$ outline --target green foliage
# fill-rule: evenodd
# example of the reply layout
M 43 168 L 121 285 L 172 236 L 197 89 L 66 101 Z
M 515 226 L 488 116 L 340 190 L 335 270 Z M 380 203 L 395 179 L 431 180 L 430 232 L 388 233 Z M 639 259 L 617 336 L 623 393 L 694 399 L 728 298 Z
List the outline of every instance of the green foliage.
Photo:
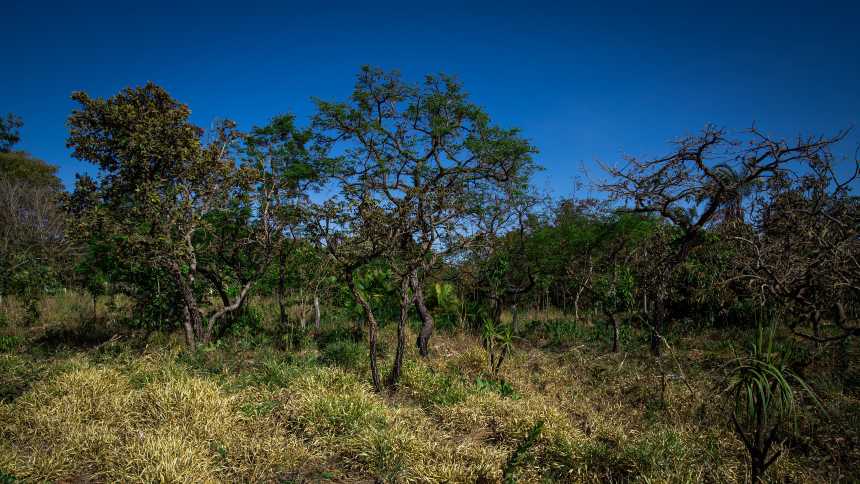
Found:
M 455 327 L 459 324 L 462 313 L 462 304 L 456 293 L 456 288 L 453 284 L 446 282 L 438 282 L 433 285 L 433 290 L 428 301 L 428 307 L 432 312 L 437 326 L 441 329 L 450 329 Z
M 571 319 L 560 319 L 556 320 L 547 321 L 544 326 L 549 339 L 550 344 L 554 346 L 560 346 L 564 344 L 572 344 L 576 339 L 581 338 L 584 334 L 580 324 L 576 321 Z
M 405 363 L 402 385 L 408 389 L 412 396 L 418 400 L 423 406 L 428 406 L 440 405 L 444 406 L 457 404 L 465 399 L 468 393 L 466 386 L 460 377 L 444 372 L 434 370 L 421 362 L 410 362 Z
M 795 427 L 797 422 L 798 405 L 794 387 L 811 397 L 816 404 L 820 404 L 809 386 L 786 366 L 785 362 L 773 347 L 775 325 L 771 325 L 768 331 L 759 326 L 757 338 L 748 355 L 737 357 L 731 373 L 727 392 L 732 396 L 734 403 L 732 418 L 735 430 L 747 449 L 751 459 L 751 472 L 753 482 L 757 482 L 780 455 L 780 451 L 771 454 L 772 446 L 779 441 L 779 432 L 786 422 Z
M 356 288 L 370 304 L 375 316 L 382 322 L 394 320 L 399 312 L 399 289 L 394 281 L 391 269 L 379 264 L 375 264 L 357 273 L 354 278 Z M 357 302 L 351 299 L 347 299 L 347 305 L 351 312 L 353 318 L 361 319 L 365 317 L 363 309 Z
M 531 429 L 525 438 L 519 443 L 506 462 L 503 468 L 503 475 L 502 479 L 505 484 L 512 484 L 518 482 L 516 476 L 519 469 L 524 463 L 528 455 L 529 450 L 534 447 L 543 429 L 544 421 L 538 421 Z
M 497 393 L 503 397 L 510 398 L 515 400 L 519 398 L 519 395 L 510 383 L 504 379 L 486 379 L 478 377 L 475 382 L 477 388 L 481 391 L 485 391 Z
M 58 194 L 63 191 L 63 185 L 57 174 L 57 167 L 23 152 L 0 152 L 0 178 L 16 181 L 30 187 L 44 188 Z
M 0 117 L 0 203 L 0 296 L 15 295 L 24 301 L 27 308 L 26 322 L 33 324 L 39 317 L 36 302 L 46 291 L 61 285 L 70 266 L 68 245 L 64 235 L 65 215 L 62 209 L 64 195 L 62 183 L 56 175 L 57 167 L 22 152 L 10 152 L 11 145 L 18 141 L 17 128 L 21 126 L 19 118 L 9 114 L 5 120 Z
M 0 154 L 10 152 L 13 146 L 20 141 L 19 129 L 24 126 L 21 118 L 9 112 L 5 117 L 0 117 Z
M 14 335 L 0 335 L 0 352 L 11 352 L 15 350 L 22 345 L 24 341 L 23 337 Z
M 497 375 L 505 358 L 513 351 L 513 342 L 514 336 L 512 326 L 504 324 L 496 324 L 492 318 L 485 317 L 482 332 L 482 340 L 488 356 L 488 369 L 492 375 Z
M 0 484 L 13 484 L 19 482 L 17 478 L 15 478 L 15 476 L 0 469 Z
M 235 335 L 255 334 L 261 331 L 263 319 L 263 313 L 257 306 L 249 305 L 242 308 L 242 310 L 237 312 L 229 322 L 228 333 Z
M 620 312 L 629 310 L 634 305 L 634 296 L 635 282 L 633 273 L 629 267 L 619 266 L 612 266 L 611 271 L 606 274 L 600 274 L 595 279 L 593 293 L 598 302 L 606 312 Z
M 340 366 L 346 368 L 359 368 L 365 362 L 367 355 L 367 351 L 364 345 L 350 340 L 337 340 L 325 346 L 321 350 L 320 360 L 325 363 Z

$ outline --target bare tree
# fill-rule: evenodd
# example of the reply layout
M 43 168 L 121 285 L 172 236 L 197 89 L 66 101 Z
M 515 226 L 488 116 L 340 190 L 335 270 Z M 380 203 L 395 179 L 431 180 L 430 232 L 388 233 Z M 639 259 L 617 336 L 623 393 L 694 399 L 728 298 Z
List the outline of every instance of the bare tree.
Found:
M 738 251 L 727 284 L 743 283 L 760 305 L 778 308 L 781 315 L 796 334 L 821 342 L 860 335 L 858 320 L 860 293 L 860 200 L 850 189 L 860 173 L 860 159 L 851 160 L 844 176 L 838 176 L 834 168 L 835 162 L 829 150 L 821 150 L 802 171 L 786 171 L 772 178 L 758 190 L 751 204 L 750 224 L 739 227 L 729 233 L 737 245 Z
M 653 289 L 654 308 L 652 322 L 651 348 L 654 353 L 660 354 L 660 338 L 666 327 L 666 304 L 669 282 L 678 267 L 686 261 L 692 249 L 702 243 L 704 231 L 731 207 L 730 211 L 737 212 L 750 185 L 761 182 L 799 165 L 807 165 L 821 158 L 828 147 L 843 138 L 844 132 L 832 137 L 808 137 L 790 141 L 771 138 L 755 127 L 736 137 L 731 137 L 723 130 L 708 125 L 700 134 L 689 136 L 675 142 L 676 148 L 671 154 L 661 158 L 645 160 L 629 157 L 623 167 L 605 167 L 612 179 L 601 187 L 613 201 L 623 202 L 628 211 L 656 214 L 671 223 L 680 232 L 667 251 L 653 262 L 662 270 Z M 737 176 L 727 176 L 728 169 Z

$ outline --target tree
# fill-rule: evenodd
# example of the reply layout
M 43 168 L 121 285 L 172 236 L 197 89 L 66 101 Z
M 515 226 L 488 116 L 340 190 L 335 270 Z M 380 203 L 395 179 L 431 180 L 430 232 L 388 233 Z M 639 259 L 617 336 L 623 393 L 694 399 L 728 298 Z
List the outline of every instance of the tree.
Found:
M 21 118 L 11 113 L 8 113 L 5 118 L 0 117 L 0 153 L 9 153 L 12 147 L 20 141 L 19 129 L 24 126 Z
M 536 221 L 538 206 L 542 200 L 528 186 L 524 179 L 513 179 L 498 186 L 484 186 L 485 191 L 478 199 L 487 201 L 479 209 L 471 211 L 469 225 L 475 228 L 463 248 L 467 259 L 460 268 L 470 281 L 475 297 L 478 314 L 473 315 L 474 324 L 481 325 L 487 317 L 494 326 L 500 326 L 502 313 L 508 306 L 514 309 L 514 320 L 516 320 L 516 303 L 536 286 L 536 262 L 529 251 L 529 243 L 535 227 L 540 224 Z
M 380 258 L 387 249 L 387 241 L 392 240 L 394 229 L 386 221 L 384 214 L 371 198 L 353 193 L 353 197 L 346 200 L 329 200 L 315 208 L 314 223 L 311 228 L 314 239 L 326 250 L 341 280 L 349 289 L 352 296 L 365 315 L 368 338 L 369 358 L 372 381 L 375 391 L 382 392 L 382 381 L 379 374 L 377 359 L 378 331 L 379 326 L 371 301 L 357 280 L 361 270 Z
M 718 215 L 729 207 L 738 207 L 749 186 L 786 171 L 792 165 L 809 163 L 820 158 L 827 147 L 842 138 L 842 134 L 832 138 L 817 137 L 801 138 L 793 142 L 771 138 L 755 127 L 738 138 L 729 137 L 724 130 L 708 125 L 700 134 L 686 137 L 676 142 L 677 149 L 665 157 L 648 160 L 629 158 L 624 167 L 606 167 L 613 180 L 601 186 L 610 196 L 611 200 L 624 202 L 628 211 L 658 215 L 673 225 L 679 232 L 663 255 L 654 263 L 662 271 L 653 290 L 654 302 L 651 342 L 652 351 L 659 356 L 660 350 L 660 338 L 666 327 L 666 304 L 669 290 L 668 285 L 680 266 L 687 260 L 691 250 L 702 243 L 705 230 L 719 219 Z M 725 176 L 729 167 L 736 176 Z
M 275 207 L 274 220 L 281 229 L 274 231 L 278 273 L 276 289 L 281 324 L 286 325 L 286 285 L 288 277 L 288 260 L 295 253 L 304 249 L 301 239 L 304 234 L 310 212 L 309 192 L 319 189 L 326 181 L 328 167 L 324 165 L 326 159 L 317 153 L 312 143 L 313 133 L 311 129 L 296 127 L 294 115 L 276 116 L 267 126 L 253 128 L 245 140 L 245 154 L 261 166 L 269 184 L 272 188 L 271 197 Z
M 750 223 L 736 227 L 727 234 L 735 244 L 737 255 L 732 261 L 726 283 L 730 285 L 740 284 L 760 306 L 769 308 L 799 336 L 822 342 L 860 335 L 860 263 L 856 256 L 860 251 L 860 198 L 852 194 L 852 184 L 860 174 L 860 159 L 848 162 L 846 177 L 837 176 L 832 155 L 824 149 L 802 171 L 787 171 L 771 178 L 757 190 L 750 208 Z
M 94 163 L 102 172 L 91 197 L 95 202 L 83 220 L 82 230 L 91 231 L 97 228 L 113 245 L 120 259 L 139 267 L 156 269 L 169 275 L 182 314 L 187 344 L 193 349 L 210 341 L 217 323 L 230 313 L 240 308 L 254 283 L 265 270 L 272 257 L 274 241 L 279 229 L 275 220 L 276 182 L 268 166 L 255 157 L 246 157 L 238 162 L 234 159 L 243 137 L 229 121 L 218 124 L 209 143 L 202 141 L 203 130 L 189 123 L 190 109 L 175 100 L 161 87 L 150 83 L 143 87 L 125 89 L 110 99 L 93 99 L 81 91 L 72 95 L 80 106 L 69 118 L 70 135 L 67 143 L 76 158 Z M 207 294 L 211 291 L 222 295 L 221 304 L 210 304 Z
M 394 385 L 399 377 L 403 355 L 403 341 L 408 309 L 414 301 L 423 324 L 416 341 L 420 354 L 426 357 L 434 323 L 423 293 L 423 278 L 439 257 L 453 252 L 469 229 L 465 224 L 469 214 L 483 203 L 484 186 L 527 177 L 532 165 L 530 157 L 535 150 L 517 131 L 494 126 L 486 113 L 468 100 L 459 83 L 446 75 L 427 76 L 422 85 L 404 83 L 396 72 L 387 73 L 375 68 L 364 67 L 359 74 L 353 95 L 348 103 L 317 102 L 318 110 L 314 123 L 323 144 L 341 152 L 338 177 L 344 197 L 349 204 L 374 208 L 355 212 L 358 216 L 370 215 L 363 224 L 382 223 L 392 228 L 385 235 L 391 238 L 377 241 L 400 279 L 402 309 L 398 332 L 398 348 L 389 384 Z
M 10 115 L 4 120 L 0 119 L 0 204 L 0 298 L 13 293 L 23 298 L 28 310 L 28 319 L 33 323 L 38 316 L 36 302 L 46 287 L 59 283 L 71 261 L 74 248 L 65 235 L 64 194 L 61 181 L 56 175 L 56 167 L 22 152 L 11 152 L 11 147 L 18 139 L 16 128 L 22 125 L 20 118 Z

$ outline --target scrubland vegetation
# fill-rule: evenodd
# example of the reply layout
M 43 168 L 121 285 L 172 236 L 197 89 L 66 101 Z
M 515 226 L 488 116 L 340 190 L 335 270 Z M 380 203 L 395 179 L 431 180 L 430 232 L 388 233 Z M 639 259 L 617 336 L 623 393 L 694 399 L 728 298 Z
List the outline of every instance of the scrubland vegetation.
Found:
M 346 102 L 317 101 L 317 113 L 306 126 L 289 114 L 244 131 L 228 120 L 207 132 L 189 123 L 190 109 L 153 84 L 127 89 L 106 100 L 75 92 L 67 142 L 75 157 L 95 164 L 98 176 L 80 175 L 67 193 L 51 165 L 14 149 L 21 120 L 10 114 L 0 132 L 0 482 L 851 482 L 860 480 L 860 370 L 858 362 L 860 327 L 860 202 L 854 193 L 860 160 L 836 155 L 845 134 L 776 139 L 757 129 L 734 132 L 711 126 L 676 141 L 665 157 L 606 162 L 594 199 L 552 198 L 532 186 L 537 150 L 519 130 L 497 126 L 452 77 L 439 75 L 411 84 L 393 73 L 365 67 Z

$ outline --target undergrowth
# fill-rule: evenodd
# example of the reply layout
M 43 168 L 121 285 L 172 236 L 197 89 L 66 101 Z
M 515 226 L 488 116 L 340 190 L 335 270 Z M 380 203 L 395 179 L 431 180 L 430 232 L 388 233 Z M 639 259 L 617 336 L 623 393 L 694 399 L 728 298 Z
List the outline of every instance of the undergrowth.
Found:
M 93 340 L 83 337 L 59 348 L 44 334 L 15 333 L 0 348 L 0 482 L 85 481 L 158 482 L 351 482 L 369 479 L 384 482 L 736 482 L 748 476 L 744 450 L 726 420 L 725 398 L 720 394 L 731 352 L 714 334 L 678 337 L 672 342 L 677 362 L 666 356 L 658 366 L 631 329 L 623 352 L 607 355 L 602 330 L 583 325 L 542 323 L 525 327 L 499 374 L 488 374 L 486 353 L 477 337 L 455 332 L 433 336 L 431 357 L 422 360 L 410 346 L 397 392 L 374 393 L 369 383 L 367 353 L 358 333 L 348 325 L 328 328 L 300 348 L 283 348 L 277 336 L 238 332 L 194 354 L 186 353 L 177 335 L 127 334 Z M 818 349 L 783 338 L 779 344 L 791 346 L 790 364 L 828 376 L 812 382 L 827 413 L 798 410 L 800 432 L 780 443 L 783 456 L 767 474 L 772 482 L 820 482 L 857 480 L 859 404 L 854 373 L 825 372 L 857 352 L 826 359 Z M 393 349 L 395 333 L 389 325 L 381 333 L 384 345 Z M 379 358 L 382 370 L 387 370 L 393 357 L 391 350 Z

